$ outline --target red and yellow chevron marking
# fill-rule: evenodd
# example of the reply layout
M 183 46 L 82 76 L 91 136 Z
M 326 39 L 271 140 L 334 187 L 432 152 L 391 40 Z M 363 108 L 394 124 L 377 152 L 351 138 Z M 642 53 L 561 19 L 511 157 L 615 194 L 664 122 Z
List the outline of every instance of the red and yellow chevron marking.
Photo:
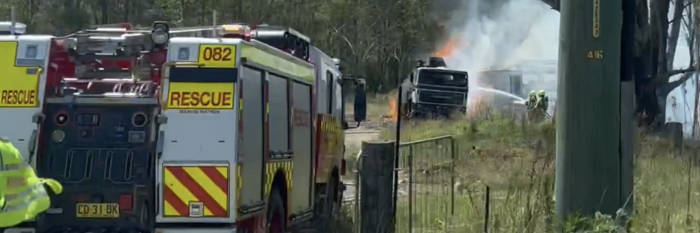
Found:
M 317 133 L 318 149 L 319 156 L 317 162 L 316 182 L 325 183 L 329 179 L 334 163 L 343 157 L 342 150 L 344 139 L 344 135 L 337 118 L 329 115 L 320 115 L 318 122 L 319 126 Z
M 271 189 L 275 173 L 281 169 L 285 174 L 286 182 L 288 193 L 291 193 L 292 188 L 293 168 L 294 165 L 292 160 L 288 160 L 284 161 L 271 161 L 266 164 L 266 175 L 265 196 L 267 197 L 269 196 Z
M 241 196 L 243 184 L 242 170 L 242 166 L 239 162 L 236 166 L 236 172 L 237 178 L 236 176 L 237 181 L 236 186 L 236 206 L 239 207 L 241 206 Z
M 201 203 L 204 207 L 204 212 L 202 217 L 229 217 L 229 171 L 228 166 L 164 166 L 163 175 L 164 217 L 191 217 L 190 210 L 190 205 Z

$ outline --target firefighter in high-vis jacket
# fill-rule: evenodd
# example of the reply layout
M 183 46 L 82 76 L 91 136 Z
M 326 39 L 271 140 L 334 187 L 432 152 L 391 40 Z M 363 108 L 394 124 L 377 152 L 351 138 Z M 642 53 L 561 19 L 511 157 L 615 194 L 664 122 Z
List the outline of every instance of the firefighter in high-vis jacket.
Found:
M 547 112 L 549 100 L 544 90 L 540 90 L 537 95 L 537 101 L 534 107 L 545 113 Z
M 47 210 L 50 206 L 50 198 L 47 193 L 44 185 L 48 186 L 56 195 L 62 193 L 62 185 L 53 179 L 43 179 L 36 176 L 32 167 L 23 160 L 18 150 L 7 140 L 0 138 L 0 228 L 5 228 L 14 226 L 26 221 L 32 220 L 39 214 Z
M 533 89 L 529 94 L 528 98 L 526 102 L 526 106 L 528 110 L 530 110 L 534 109 L 535 105 L 537 101 L 537 96 L 535 91 Z

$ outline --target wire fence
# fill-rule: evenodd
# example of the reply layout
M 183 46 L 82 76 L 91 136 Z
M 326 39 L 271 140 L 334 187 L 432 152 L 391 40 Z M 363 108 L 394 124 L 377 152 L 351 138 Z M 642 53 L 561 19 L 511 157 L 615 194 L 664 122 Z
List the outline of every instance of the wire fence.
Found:
M 404 143 L 400 145 L 399 155 L 398 180 L 399 184 L 396 192 L 398 193 L 396 219 L 396 233 L 403 233 L 440 232 L 450 223 L 455 210 L 455 145 L 453 136 L 445 136 Z

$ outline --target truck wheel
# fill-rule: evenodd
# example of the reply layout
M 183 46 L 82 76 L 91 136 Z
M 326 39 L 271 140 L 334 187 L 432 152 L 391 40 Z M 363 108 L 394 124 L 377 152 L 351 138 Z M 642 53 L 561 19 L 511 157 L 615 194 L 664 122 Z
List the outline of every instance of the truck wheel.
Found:
M 329 189 L 327 193 L 329 194 L 327 201 L 329 209 L 328 214 L 329 212 L 329 219 L 331 224 L 335 224 L 335 222 L 339 219 L 342 206 L 341 207 L 342 199 L 342 192 L 340 189 L 340 183 L 339 178 L 333 177 L 329 185 L 328 184 Z
M 315 227 L 318 232 L 334 232 L 331 230 L 337 222 L 340 216 L 341 210 L 341 204 L 342 194 L 339 189 L 339 178 L 333 177 L 327 184 L 323 186 L 325 194 L 325 198 L 321 199 L 318 207 L 320 207 L 315 218 Z
M 282 200 L 282 196 L 279 191 L 275 190 L 270 194 L 269 202 L 269 206 L 267 215 L 267 219 L 268 233 L 286 233 L 286 213 L 283 201 Z

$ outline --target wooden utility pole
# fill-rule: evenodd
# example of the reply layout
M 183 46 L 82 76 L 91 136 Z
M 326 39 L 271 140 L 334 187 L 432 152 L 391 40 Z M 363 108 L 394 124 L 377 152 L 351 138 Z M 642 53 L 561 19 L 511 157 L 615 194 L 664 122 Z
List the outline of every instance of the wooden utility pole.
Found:
M 560 224 L 571 214 L 591 215 L 598 211 L 607 214 L 613 215 L 628 202 L 631 193 L 632 163 L 632 126 L 634 85 L 630 69 L 631 60 L 621 60 L 623 51 L 626 57 L 630 56 L 631 46 L 622 46 L 623 1 L 627 8 L 633 0 L 569 0 L 561 2 L 558 93 L 556 132 L 557 136 L 556 181 L 556 212 Z M 625 28 L 625 38 L 631 37 L 630 28 Z

